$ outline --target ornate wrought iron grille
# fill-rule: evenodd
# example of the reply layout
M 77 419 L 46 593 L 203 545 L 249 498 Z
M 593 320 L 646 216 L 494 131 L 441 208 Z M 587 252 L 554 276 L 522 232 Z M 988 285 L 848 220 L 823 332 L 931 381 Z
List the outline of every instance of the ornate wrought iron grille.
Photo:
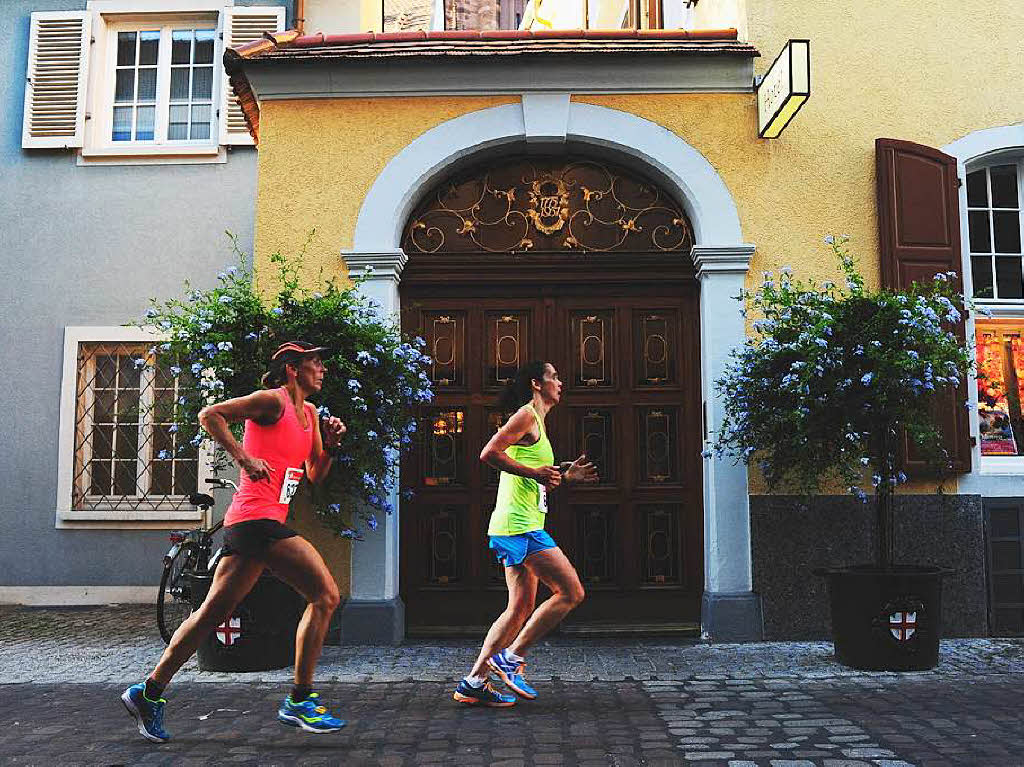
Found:
M 179 443 L 173 421 L 179 386 L 187 385 L 182 374 L 177 376 L 148 356 L 148 344 L 114 343 L 81 343 L 78 350 L 72 509 L 78 510 L 171 510 L 188 508 L 187 495 L 196 491 L 198 483 L 198 451 L 187 442 Z
M 492 162 L 449 179 L 425 199 L 407 225 L 403 245 L 408 254 L 549 252 L 678 251 L 688 252 L 693 242 L 692 228 L 683 210 L 654 184 L 619 167 L 589 160 L 561 159 L 518 160 L 497 166 Z

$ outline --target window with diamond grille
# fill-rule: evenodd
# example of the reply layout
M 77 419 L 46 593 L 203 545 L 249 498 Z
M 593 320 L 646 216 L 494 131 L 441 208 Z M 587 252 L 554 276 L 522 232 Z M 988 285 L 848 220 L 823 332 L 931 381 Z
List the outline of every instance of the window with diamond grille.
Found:
M 174 422 L 180 387 L 193 385 L 186 372 L 174 375 L 165 361 L 158 362 L 148 354 L 149 345 L 145 343 L 80 343 L 78 347 L 72 510 L 147 510 L 192 509 L 186 495 L 197 491 L 198 455 L 196 448 L 184 440 L 179 440 Z

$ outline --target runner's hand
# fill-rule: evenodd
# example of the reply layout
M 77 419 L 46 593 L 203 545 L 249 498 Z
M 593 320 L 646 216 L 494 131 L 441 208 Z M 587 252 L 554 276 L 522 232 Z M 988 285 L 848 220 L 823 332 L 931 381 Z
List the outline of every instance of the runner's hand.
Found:
M 573 462 L 569 466 L 564 475 L 566 482 L 573 484 L 598 482 L 598 475 L 597 468 L 591 463 L 586 461 L 586 456 L 583 454 Z
M 245 456 L 238 461 L 241 470 L 244 471 L 251 481 L 269 480 L 274 470 L 264 459 Z
M 543 466 L 534 470 L 532 478 L 549 489 L 557 487 L 561 482 L 562 477 L 557 467 L 553 466 Z
M 335 448 L 340 444 L 341 438 L 347 431 L 345 424 L 338 418 L 333 416 L 321 420 L 321 429 L 323 441 L 323 445 L 326 450 L 331 450 Z

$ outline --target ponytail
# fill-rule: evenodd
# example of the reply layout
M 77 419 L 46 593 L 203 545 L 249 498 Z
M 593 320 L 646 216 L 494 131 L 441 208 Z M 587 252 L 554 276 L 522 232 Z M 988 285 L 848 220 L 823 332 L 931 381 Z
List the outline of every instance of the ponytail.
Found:
M 506 386 L 499 396 L 498 405 L 503 411 L 512 411 L 517 410 L 523 405 L 531 401 L 533 395 L 532 380 L 541 381 L 548 363 L 544 361 L 532 361 L 518 369 L 514 377 Z

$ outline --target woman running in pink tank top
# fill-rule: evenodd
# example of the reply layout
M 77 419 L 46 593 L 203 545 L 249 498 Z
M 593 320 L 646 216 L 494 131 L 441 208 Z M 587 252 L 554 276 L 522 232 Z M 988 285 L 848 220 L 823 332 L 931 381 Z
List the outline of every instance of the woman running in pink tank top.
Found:
M 297 630 L 294 687 L 277 711 L 280 722 L 316 733 L 340 730 L 347 723 L 329 713 L 312 689 L 314 671 L 331 618 L 340 601 L 339 591 L 319 552 L 307 541 L 285 525 L 290 500 L 304 476 L 316 484 L 327 476 L 333 459 L 328 451 L 338 445 L 346 427 L 338 418 L 320 420 L 306 397 L 320 392 L 325 369 L 321 357 L 327 348 L 299 342 L 284 343 L 272 354 L 270 369 L 262 381 L 269 388 L 207 407 L 198 416 L 203 427 L 234 459 L 241 469 L 241 482 L 225 518 L 225 545 L 205 602 L 178 628 L 152 674 L 144 682 L 128 688 L 120 697 L 137 722 L 141 735 L 154 742 L 164 742 L 170 737 L 163 728 L 163 690 L 180 667 L 195 653 L 203 639 L 230 615 L 268 566 L 309 602 Z M 242 444 L 236 441 L 227 425 L 241 421 L 245 422 Z

